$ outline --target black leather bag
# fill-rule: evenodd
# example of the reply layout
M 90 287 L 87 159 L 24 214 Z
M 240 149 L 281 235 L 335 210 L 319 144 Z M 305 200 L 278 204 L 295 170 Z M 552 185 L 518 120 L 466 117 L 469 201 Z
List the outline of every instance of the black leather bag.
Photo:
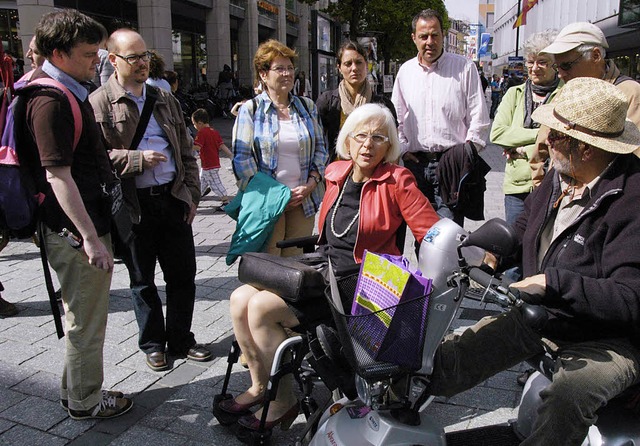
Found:
M 327 267 L 326 257 L 318 253 L 314 253 L 293 257 L 281 257 L 265 253 L 246 253 L 241 256 L 238 272 L 238 278 L 241 282 L 262 290 L 270 291 L 289 302 L 296 302 L 318 298 L 322 299 L 326 285 L 322 270 Z

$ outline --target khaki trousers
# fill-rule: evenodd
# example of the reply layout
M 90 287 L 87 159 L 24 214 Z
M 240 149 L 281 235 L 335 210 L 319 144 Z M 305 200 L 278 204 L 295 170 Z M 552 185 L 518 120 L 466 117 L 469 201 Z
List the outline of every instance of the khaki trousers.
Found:
M 103 349 L 107 320 L 109 294 L 112 272 L 103 270 L 89 264 L 87 256 L 82 249 L 78 250 L 70 246 L 66 240 L 45 227 L 45 246 L 49 262 L 56 273 L 61 286 L 65 316 L 66 350 L 60 393 L 61 399 L 67 399 L 71 410 L 88 410 L 97 405 L 102 399 L 101 393 L 103 380 Z M 100 239 L 111 252 L 111 236 L 107 234 Z
M 275 247 L 278 241 L 301 237 L 310 236 L 312 233 L 315 220 L 315 215 L 310 217 L 305 216 L 302 206 L 301 205 L 285 211 L 276 223 L 271 237 L 268 243 L 267 252 L 271 254 L 286 257 L 302 254 L 302 249 L 298 248 L 288 248 L 282 249 Z

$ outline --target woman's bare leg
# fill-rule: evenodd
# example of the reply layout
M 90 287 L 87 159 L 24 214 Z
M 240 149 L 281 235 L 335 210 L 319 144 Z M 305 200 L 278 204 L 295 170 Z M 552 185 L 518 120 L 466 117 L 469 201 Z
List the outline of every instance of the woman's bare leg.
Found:
M 276 349 L 287 337 L 284 327 L 291 328 L 299 325 L 299 321 L 283 300 L 279 296 L 267 291 L 262 291 L 250 297 L 247 310 L 248 322 L 253 340 L 260 355 L 261 367 L 269 373 L 272 365 Z M 276 399 L 271 402 L 267 421 L 277 419 L 295 404 L 296 400 L 292 387 L 292 377 L 289 375 L 280 380 Z M 260 417 L 262 411 L 258 411 L 255 417 Z
M 236 401 L 240 404 L 247 404 L 255 400 L 262 395 L 268 381 L 270 369 L 263 366 L 257 347 L 252 335 L 248 321 L 248 308 L 251 298 L 259 293 L 259 290 L 249 285 L 243 285 L 232 292 L 230 299 L 230 311 L 234 333 L 241 350 L 244 355 L 248 365 L 252 383 L 251 387 L 244 393 L 236 397 Z

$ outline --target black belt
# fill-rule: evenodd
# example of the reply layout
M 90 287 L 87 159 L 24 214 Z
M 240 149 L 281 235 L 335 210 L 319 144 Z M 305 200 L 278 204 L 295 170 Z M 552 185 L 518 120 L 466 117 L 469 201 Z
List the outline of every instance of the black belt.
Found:
M 145 188 L 138 188 L 136 192 L 140 195 L 149 196 L 158 196 L 165 195 L 170 193 L 174 182 L 173 181 L 160 185 L 153 186 Z
M 439 161 L 439 160 L 444 152 L 412 152 L 412 153 L 419 161 L 424 162 Z

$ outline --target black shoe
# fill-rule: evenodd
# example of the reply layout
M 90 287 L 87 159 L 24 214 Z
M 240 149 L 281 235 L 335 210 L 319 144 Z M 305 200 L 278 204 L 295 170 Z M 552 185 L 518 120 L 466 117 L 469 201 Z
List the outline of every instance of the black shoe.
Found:
M 163 352 L 154 352 L 146 354 L 146 362 L 149 368 L 150 368 L 154 371 L 162 371 L 166 370 L 170 367 L 167 362 L 166 354 Z
M 194 361 L 203 362 L 210 361 L 213 357 L 212 353 L 201 344 L 196 344 L 190 348 L 187 353 L 187 358 Z
M 54 292 L 57 301 L 60 302 L 62 301 L 62 293 L 61 289 L 59 289 Z
M 12 303 L 5 301 L 1 296 L 0 298 L 0 317 L 9 317 L 14 315 L 18 313 L 19 311 L 17 307 Z
M 211 192 L 211 188 L 209 187 L 207 187 L 201 195 L 201 198 L 206 196 L 210 194 Z

